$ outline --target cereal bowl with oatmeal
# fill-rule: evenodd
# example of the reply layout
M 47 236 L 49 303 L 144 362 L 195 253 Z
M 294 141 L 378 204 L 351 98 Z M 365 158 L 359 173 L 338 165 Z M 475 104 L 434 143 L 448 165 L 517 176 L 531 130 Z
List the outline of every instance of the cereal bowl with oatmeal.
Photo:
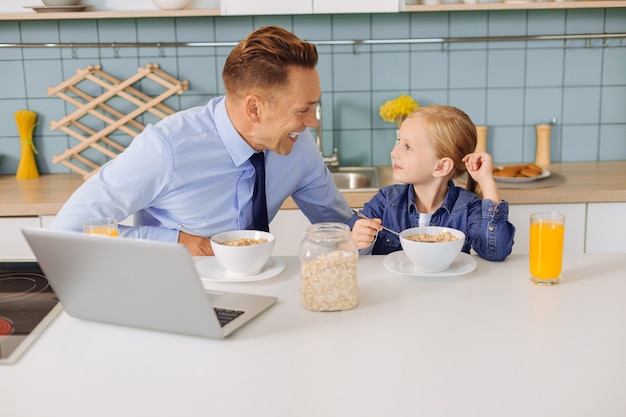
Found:
M 273 250 L 275 239 L 274 235 L 268 232 L 253 230 L 238 230 L 219 233 L 210 238 L 214 254 L 217 259 L 230 276 L 239 277 L 251 276 L 259 274 L 269 259 Z
M 432 226 L 418 227 L 406 229 L 400 233 L 400 237 L 401 245 L 405 253 L 414 266 L 417 271 L 431 273 L 447 271 L 451 265 L 461 252 L 465 241 L 465 235 L 462 231 L 448 227 Z

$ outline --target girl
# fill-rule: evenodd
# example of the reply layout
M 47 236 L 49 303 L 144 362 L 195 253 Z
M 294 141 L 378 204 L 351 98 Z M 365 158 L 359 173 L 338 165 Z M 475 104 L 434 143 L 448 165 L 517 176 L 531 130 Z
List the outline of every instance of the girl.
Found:
M 472 248 L 483 258 L 494 261 L 502 261 L 511 253 L 515 228 L 508 220 L 508 202 L 501 200 L 492 172 L 493 163 L 490 155 L 484 152 L 474 152 L 476 145 L 476 129 L 470 118 L 462 111 L 452 106 L 432 105 L 419 108 L 408 116 L 401 126 L 398 140 L 391 153 L 394 181 L 401 183 L 382 188 L 364 207 L 361 212 L 372 220 L 364 220 L 354 215 L 348 224 L 352 229 L 351 235 L 363 254 L 387 254 L 402 249 L 399 237 L 382 229 L 381 225 L 398 232 L 416 226 L 444 226 L 462 230 L 467 236 L 462 252 L 469 253 Z M 460 176 L 468 172 L 466 190 L 457 186 L 451 181 Z

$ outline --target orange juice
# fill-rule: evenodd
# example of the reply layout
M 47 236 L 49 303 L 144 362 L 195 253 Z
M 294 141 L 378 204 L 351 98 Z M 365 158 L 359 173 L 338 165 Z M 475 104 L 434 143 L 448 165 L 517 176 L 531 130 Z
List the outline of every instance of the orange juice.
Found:
M 551 221 L 547 220 L 531 221 L 530 232 L 530 272 L 533 277 L 542 280 L 554 280 L 560 277 L 562 266 L 563 245 L 564 239 L 564 225 L 562 220 Z
M 104 226 L 102 227 L 95 227 L 88 230 L 85 230 L 85 233 L 95 235 L 101 235 L 111 237 L 116 237 L 119 235 L 118 230 L 117 228 Z
M 97 235 L 111 237 L 115 237 L 119 236 L 118 227 L 118 223 L 115 219 L 111 218 L 103 218 L 101 219 L 95 219 L 89 220 L 83 223 L 83 232 L 87 234 L 93 235 Z

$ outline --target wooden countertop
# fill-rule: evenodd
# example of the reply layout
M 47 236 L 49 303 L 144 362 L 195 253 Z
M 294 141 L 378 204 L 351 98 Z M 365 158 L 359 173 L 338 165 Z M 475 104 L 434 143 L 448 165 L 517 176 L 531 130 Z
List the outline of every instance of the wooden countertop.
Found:
M 511 204 L 585 203 L 592 202 L 626 202 L 626 161 L 614 162 L 589 162 L 552 164 L 550 171 L 564 177 L 564 182 L 551 187 L 518 189 L 511 189 L 502 184 L 501 189 L 501 196 Z M 32 216 L 56 214 L 75 189 L 83 183 L 82 177 L 76 174 L 48 174 L 34 180 L 16 180 L 14 175 L 0 175 L 0 216 Z M 360 207 L 375 194 L 377 190 L 347 191 L 344 195 L 352 207 Z M 297 209 L 293 200 L 289 199 L 283 205 L 283 209 Z M 389 183 L 389 173 L 383 172 L 383 183 Z
M 37 179 L 17 180 L 14 175 L 0 175 L 0 216 L 24 216 L 55 215 L 74 191 L 84 182 L 82 176 L 75 174 L 50 174 L 41 176 Z
M 595 162 L 555 163 L 551 165 L 550 172 L 562 176 L 562 183 L 549 187 L 540 187 L 539 183 L 535 184 L 530 183 L 525 186 L 529 188 L 508 188 L 509 184 L 499 183 L 501 197 L 511 204 L 540 204 L 563 203 L 614 202 L 626 202 L 626 161 L 616 161 L 612 162 Z M 344 193 L 351 207 L 361 207 L 376 194 L 377 190 L 367 191 L 348 191 Z M 383 184 L 391 184 L 391 167 L 382 169 Z M 298 209 L 293 200 L 289 199 L 284 203 L 283 208 L 290 209 Z

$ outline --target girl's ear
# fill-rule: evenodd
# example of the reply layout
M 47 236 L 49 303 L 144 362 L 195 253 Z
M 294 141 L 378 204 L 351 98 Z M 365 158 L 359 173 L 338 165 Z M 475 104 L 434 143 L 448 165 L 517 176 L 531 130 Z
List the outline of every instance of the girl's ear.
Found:
M 441 178 L 449 175 L 452 171 L 454 167 L 454 163 L 451 158 L 447 157 L 443 157 L 445 158 L 440 159 L 437 164 L 433 172 L 433 176 Z

